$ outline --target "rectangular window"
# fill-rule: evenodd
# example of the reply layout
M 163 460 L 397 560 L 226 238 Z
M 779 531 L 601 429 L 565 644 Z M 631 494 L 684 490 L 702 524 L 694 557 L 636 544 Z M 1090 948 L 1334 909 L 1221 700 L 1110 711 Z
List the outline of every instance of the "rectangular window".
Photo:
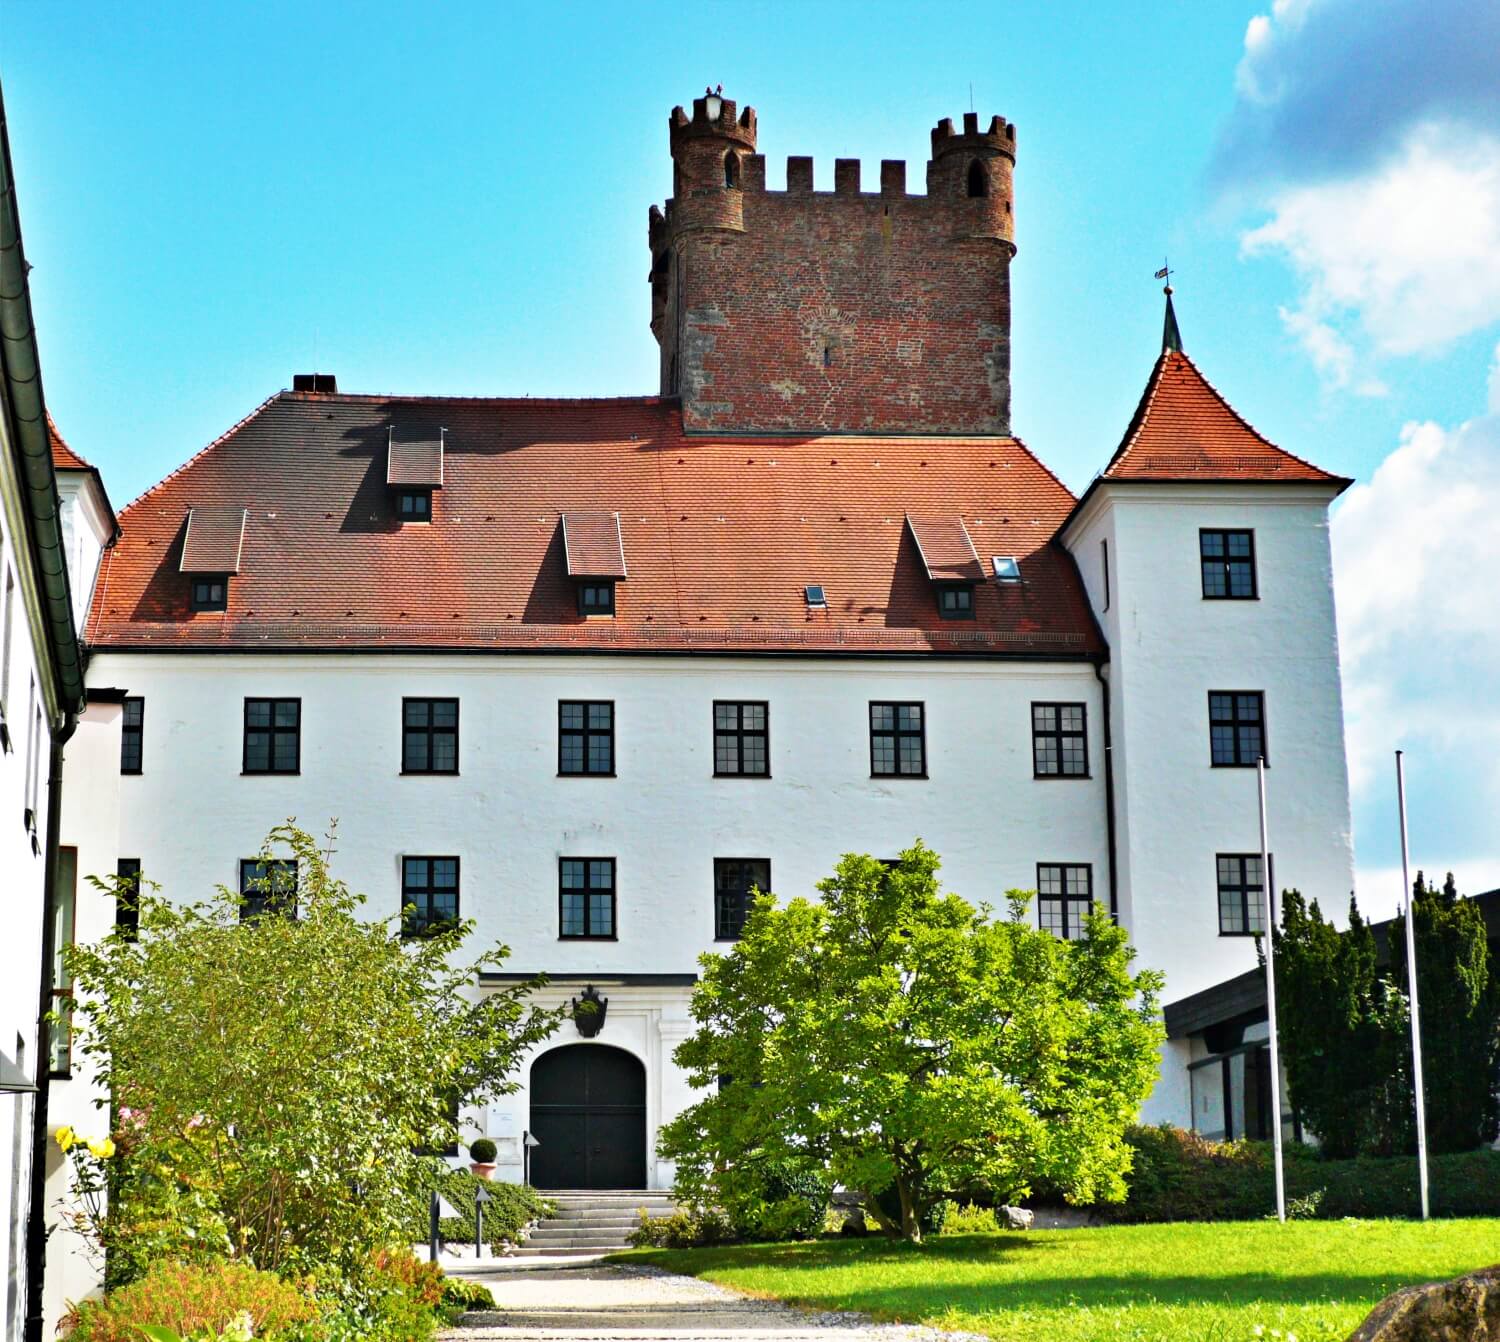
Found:
M 876 777 L 926 777 L 924 704 L 917 703 L 871 702 L 869 706 L 870 728 L 871 774 Z
M 295 917 L 298 876 L 296 859 L 274 859 L 269 861 L 246 859 L 240 862 L 239 892 L 242 898 L 240 916 L 242 923 L 269 913 Z
M 201 576 L 192 578 L 191 597 L 191 608 L 195 611 L 224 611 L 227 607 L 227 578 L 221 575 Z
M 1210 691 L 1208 696 L 1211 737 L 1211 761 L 1215 767 L 1241 766 L 1254 767 L 1265 752 L 1264 694 L 1259 691 Z
M 943 619 L 974 619 L 974 590 L 971 584 L 961 583 L 938 586 L 937 591 L 939 613 Z
M 1032 703 L 1034 774 L 1035 778 L 1088 777 L 1088 762 L 1086 723 L 1086 705 L 1079 703 Z
M 244 702 L 243 772 L 247 774 L 278 773 L 294 774 L 300 772 L 300 699 L 247 698 Z
M 1111 600 L 1111 586 L 1108 544 L 1107 539 L 1100 540 L 1101 557 L 1102 589 L 1103 599 L 1102 607 L 1106 612 L 1110 608 Z
M 1090 864 L 1056 864 L 1044 863 L 1037 866 L 1038 915 L 1040 928 L 1064 940 L 1077 940 L 1084 935 L 1086 915 L 1093 905 Z
M 748 910 L 751 891 L 766 892 L 770 890 L 770 863 L 768 859 L 716 858 L 714 862 L 715 881 L 714 902 L 715 937 L 719 940 L 732 940 L 740 937 Z
M 612 616 L 615 612 L 615 586 L 613 582 L 595 581 L 580 583 L 577 590 L 578 610 L 581 615 Z
M 57 857 L 57 881 L 54 888 L 51 913 L 53 922 L 52 1010 L 61 1017 L 61 1021 L 48 1025 L 49 1073 L 55 1077 L 68 1077 L 71 1064 L 71 1017 L 73 1005 L 73 982 L 67 968 L 64 951 L 74 943 L 77 875 L 77 848 L 59 847 Z
M 560 861 L 560 937 L 582 939 L 614 939 L 616 935 L 615 908 L 615 858 L 562 857 Z
M 614 774 L 614 730 L 613 703 L 609 701 L 560 701 L 559 708 L 559 775 L 610 776 Z
M 714 772 L 716 776 L 769 776 L 768 743 L 768 704 L 763 701 L 736 702 L 715 700 L 713 707 L 714 723 Z
M 1265 930 L 1264 905 L 1264 887 L 1260 854 L 1220 854 L 1216 857 L 1220 935 L 1263 935 Z
M 129 940 L 135 940 L 138 934 L 141 861 L 135 858 L 120 858 L 117 862 L 117 877 L 120 883 L 117 887 L 114 926 Z
M 419 936 L 450 927 L 457 922 L 459 915 L 459 857 L 407 857 L 402 859 L 402 932 L 404 936 Z
M 143 724 L 144 702 L 143 697 L 128 697 L 123 700 L 121 739 L 121 752 L 120 773 L 125 774 L 138 774 L 142 773 L 143 749 Z
M 438 699 L 404 698 L 403 706 L 402 772 L 409 774 L 456 774 L 458 770 L 458 700 L 450 698 Z
M 1255 599 L 1257 595 L 1253 532 L 1249 530 L 1204 530 L 1200 531 L 1200 552 L 1203 596 L 1207 599 Z
M 399 519 L 403 522 L 429 522 L 431 517 L 431 494 L 429 490 L 421 489 L 401 489 L 397 496 L 397 511 Z

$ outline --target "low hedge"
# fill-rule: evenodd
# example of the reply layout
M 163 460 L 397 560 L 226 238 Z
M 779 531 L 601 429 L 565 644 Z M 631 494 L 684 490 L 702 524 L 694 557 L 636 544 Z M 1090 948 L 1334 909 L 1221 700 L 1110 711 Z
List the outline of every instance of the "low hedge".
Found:
M 459 1215 L 445 1218 L 440 1222 L 440 1233 L 445 1242 L 473 1244 L 475 1236 L 475 1194 L 481 1186 L 490 1194 L 491 1200 L 484 1208 L 485 1242 L 494 1250 L 504 1242 L 518 1243 L 520 1230 L 530 1221 L 550 1214 L 553 1205 L 532 1187 L 495 1180 L 483 1180 L 467 1169 L 445 1170 L 437 1175 L 437 1189 Z M 429 1202 L 425 1199 L 413 1210 L 407 1226 L 413 1243 L 425 1243 L 429 1236 Z
M 1165 1126 L 1131 1129 L 1126 1137 L 1134 1152 L 1134 1166 L 1127 1178 L 1129 1193 L 1124 1204 L 1101 1204 L 1091 1209 L 1105 1219 L 1117 1222 L 1144 1222 L 1255 1219 L 1275 1211 L 1274 1161 L 1270 1142 L 1211 1142 L 1191 1132 Z M 1287 1143 L 1284 1149 L 1286 1193 L 1291 1215 L 1335 1219 L 1348 1216 L 1366 1218 L 1415 1216 L 1420 1208 L 1415 1156 L 1328 1160 L 1302 1144 Z M 1500 1216 L 1500 1152 L 1485 1150 L 1429 1157 L 1432 1214 L 1445 1217 Z

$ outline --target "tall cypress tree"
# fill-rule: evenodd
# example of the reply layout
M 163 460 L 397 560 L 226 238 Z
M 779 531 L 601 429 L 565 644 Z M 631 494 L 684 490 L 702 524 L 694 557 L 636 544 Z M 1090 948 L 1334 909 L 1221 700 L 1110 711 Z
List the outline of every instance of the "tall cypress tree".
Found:
M 1426 883 L 1420 871 L 1412 888 L 1424 1073 L 1424 1089 L 1429 1148 L 1434 1152 L 1467 1151 L 1494 1140 L 1500 1127 L 1500 1096 L 1496 1089 L 1500 1072 L 1500 976 L 1492 969 L 1482 913 L 1472 901 L 1460 899 L 1451 872 L 1440 890 Z M 1404 915 L 1392 925 L 1392 979 L 1403 991 L 1408 980 Z M 1402 1048 L 1409 1061 L 1409 1042 Z

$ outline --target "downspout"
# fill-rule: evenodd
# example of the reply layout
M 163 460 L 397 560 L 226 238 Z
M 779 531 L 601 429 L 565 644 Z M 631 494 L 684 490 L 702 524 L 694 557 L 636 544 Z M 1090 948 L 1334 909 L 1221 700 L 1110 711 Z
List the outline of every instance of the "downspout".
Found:
M 1095 661 L 1094 672 L 1102 691 L 1102 724 L 1104 743 L 1104 770 L 1109 881 L 1110 910 L 1112 918 L 1118 923 L 1119 918 L 1118 895 L 1116 820 L 1115 811 L 1111 708 L 1111 698 L 1109 682 L 1102 672 L 1102 662 Z
M 51 1070 L 47 1016 L 53 1007 L 56 905 L 60 863 L 59 850 L 63 788 L 63 746 L 77 728 L 76 713 L 69 711 L 60 730 L 50 741 L 47 799 L 46 868 L 43 893 L 41 971 L 37 1013 L 36 1090 L 34 1101 L 29 1200 L 26 1234 L 27 1291 L 24 1342 L 44 1342 L 44 1290 L 47 1238 L 45 1219 L 46 1168 L 49 1140 L 49 1111 Z

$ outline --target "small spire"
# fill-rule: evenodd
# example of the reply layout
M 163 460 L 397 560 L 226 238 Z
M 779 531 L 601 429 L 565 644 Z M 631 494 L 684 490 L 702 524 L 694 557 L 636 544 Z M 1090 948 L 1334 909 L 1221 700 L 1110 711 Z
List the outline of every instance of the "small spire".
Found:
M 1169 284 L 1163 288 L 1166 299 L 1162 346 L 1162 353 L 1171 351 L 1182 352 L 1182 340 L 1172 301 L 1173 288 Z

